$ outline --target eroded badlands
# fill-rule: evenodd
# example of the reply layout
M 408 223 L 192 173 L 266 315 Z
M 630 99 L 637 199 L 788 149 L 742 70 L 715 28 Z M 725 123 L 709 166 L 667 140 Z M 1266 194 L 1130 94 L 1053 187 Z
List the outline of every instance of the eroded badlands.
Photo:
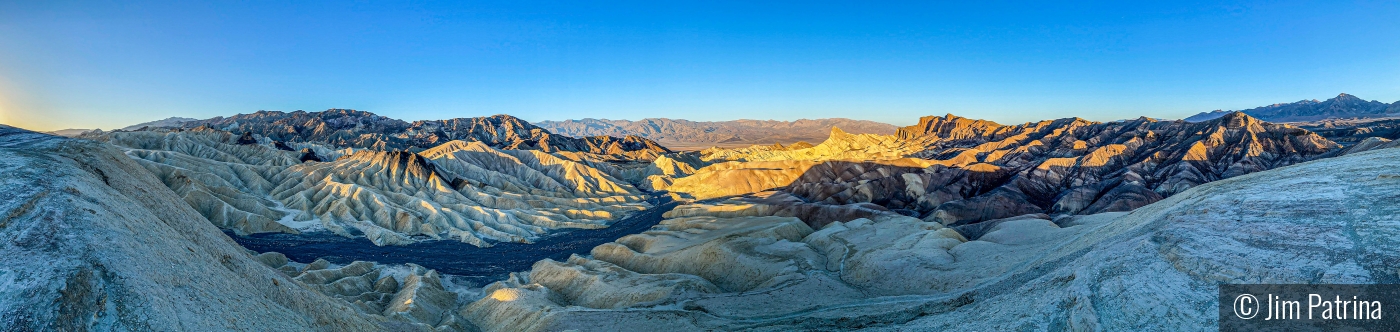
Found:
M 1198 123 L 1141 119 L 1107 123 L 1065 119 L 1010 126 L 952 116 L 928 117 L 891 135 L 849 134 L 836 129 L 825 142 L 680 152 L 650 147 L 645 139 L 564 139 L 505 117 L 403 123 L 340 110 L 217 118 L 186 127 L 90 133 L 73 140 L 0 126 L 0 213 L 0 259 L 0 324 L 28 329 L 225 330 L 822 330 L 858 328 L 936 330 L 1168 330 L 1216 324 L 1216 286 L 1223 283 L 1396 283 L 1398 209 L 1400 148 L 1380 138 L 1342 147 L 1305 129 L 1265 122 L 1237 113 Z M 223 234 L 328 232 L 390 246 L 426 241 L 459 241 L 482 247 L 505 242 L 528 243 L 575 229 L 610 227 L 620 217 L 647 210 L 654 195 L 668 195 L 687 203 L 668 211 L 658 225 L 558 260 L 545 259 L 498 282 L 476 284 L 413 264 L 288 260 L 284 254 L 244 250 Z

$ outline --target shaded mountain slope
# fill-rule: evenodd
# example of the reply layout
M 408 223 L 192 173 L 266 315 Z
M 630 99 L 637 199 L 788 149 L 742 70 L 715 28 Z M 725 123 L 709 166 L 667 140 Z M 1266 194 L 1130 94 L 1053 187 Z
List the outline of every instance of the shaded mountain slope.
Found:
M 1308 121 L 1342 118 L 1364 118 L 1393 116 L 1400 115 L 1400 101 L 1390 104 L 1373 100 L 1367 101 L 1352 95 L 1342 93 L 1336 97 L 1324 101 L 1312 100 L 1306 100 L 1290 103 L 1282 103 L 1239 111 L 1268 122 L 1285 122 Z M 1190 122 L 1198 122 L 1218 118 L 1232 112 L 1217 110 L 1210 112 L 1204 112 L 1184 119 Z

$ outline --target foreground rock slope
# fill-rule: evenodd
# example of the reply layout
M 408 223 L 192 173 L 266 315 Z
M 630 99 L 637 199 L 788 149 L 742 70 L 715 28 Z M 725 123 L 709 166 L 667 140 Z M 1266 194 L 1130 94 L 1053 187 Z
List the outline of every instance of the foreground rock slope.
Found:
M 111 146 L 83 140 L 64 139 L 0 125 L 0 193 L 0 286 L 0 326 L 17 330 L 166 330 L 386 330 L 413 327 L 361 315 L 347 304 L 298 285 L 295 281 L 255 260 L 140 165 Z

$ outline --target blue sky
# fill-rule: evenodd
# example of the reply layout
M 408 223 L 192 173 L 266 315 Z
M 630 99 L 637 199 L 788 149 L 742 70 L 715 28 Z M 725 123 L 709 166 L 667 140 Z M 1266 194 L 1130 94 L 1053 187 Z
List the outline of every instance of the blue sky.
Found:
M 453 118 L 508 113 L 533 121 L 591 117 L 632 119 L 662 117 L 704 120 L 846 117 L 908 125 L 920 116 L 950 113 L 1008 123 L 1076 116 L 1102 121 L 1146 115 L 1173 119 L 1216 109 L 1239 109 L 1305 99 L 1326 99 L 1343 92 L 1391 103 L 1400 97 L 1400 3 L 1389 1 L 1148 3 L 1144 1 L 1087 3 L 961 2 L 906 4 L 663 2 L 582 3 L 517 1 L 460 3 L 390 2 L 233 2 L 219 3 L 118 1 L 0 1 L 0 122 L 32 129 L 110 128 L 173 116 L 201 118 L 264 110 L 353 108 L 407 120 Z

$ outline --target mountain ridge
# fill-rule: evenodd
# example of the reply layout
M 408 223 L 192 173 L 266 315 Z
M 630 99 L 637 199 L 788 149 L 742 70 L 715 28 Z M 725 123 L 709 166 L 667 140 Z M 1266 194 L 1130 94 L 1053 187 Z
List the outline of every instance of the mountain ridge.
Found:
M 1346 93 L 1342 93 L 1335 97 L 1324 101 L 1313 100 L 1305 100 L 1289 103 L 1278 103 L 1239 111 L 1262 120 L 1273 122 L 1287 122 L 1310 121 L 1343 118 L 1368 118 L 1394 116 L 1400 115 L 1400 101 L 1388 104 L 1374 100 L 1368 101 Z M 1220 117 L 1233 111 L 1216 110 L 1209 112 L 1203 112 L 1183 119 L 1190 122 L 1200 122 Z
M 897 127 L 889 124 L 871 121 L 842 118 L 804 119 L 789 121 L 744 119 L 724 121 L 699 121 L 665 118 L 648 118 L 634 121 L 586 118 L 577 120 L 541 121 L 536 124 L 553 132 L 576 137 L 600 135 L 614 136 L 631 135 L 648 138 L 669 146 L 700 148 L 715 146 L 736 147 L 754 145 L 788 144 L 823 140 L 832 127 L 839 127 L 847 131 L 859 134 L 865 133 L 892 134 Z
M 190 130 L 217 130 L 240 134 L 256 134 L 278 142 L 298 142 L 319 143 L 338 147 L 361 148 L 380 150 L 423 150 L 454 140 L 482 141 L 496 148 L 546 151 L 575 151 L 605 154 L 644 151 L 659 153 L 671 152 L 667 148 L 645 138 L 597 136 L 577 138 L 556 134 L 513 116 L 502 114 L 487 116 L 409 122 L 378 115 L 370 112 L 347 109 L 330 109 L 322 112 L 296 111 L 292 112 L 266 111 L 200 120 L 179 122 L 177 129 Z

